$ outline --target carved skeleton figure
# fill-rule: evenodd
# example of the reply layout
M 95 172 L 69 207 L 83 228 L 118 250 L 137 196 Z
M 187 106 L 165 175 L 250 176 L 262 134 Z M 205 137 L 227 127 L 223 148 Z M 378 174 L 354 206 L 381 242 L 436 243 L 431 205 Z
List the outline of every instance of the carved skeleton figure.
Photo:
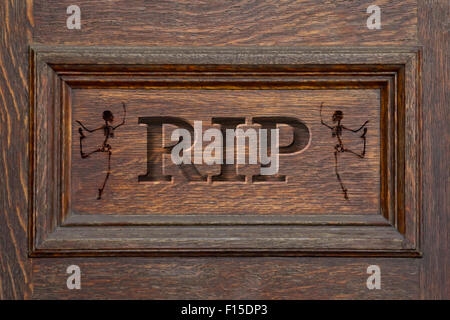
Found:
M 126 108 L 125 103 L 122 103 L 123 111 L 123 117 L 122 122 L 115 126 L 111 125 L 114 121 L 114 116 L 112 112 L 108 110 L 104 110 L 102 117 L 105 123 L 101 126 L 97 128 L 93 129 L 89 129 L 78 120 L 76 122 L 81 126 L 78 130 L 80 135 L 80 152 L 81 158 L 89 158 L 92 154 L 100 152 L 108 154 L 107 167 L 107 173 L 101 188 L 98 189 L 98 194 L 97 199 L 101 199 L 101 197 L 111 172 L 111 162 L 112 148 L 108 141 L 109 139 L 114 137 L 114 131 L 119 127 L 125 124 L 126 114 Z M 92 151 L 87 153 L 83 152 L 83 140 L 87 138 L 83 130 L 92 133 L 99 130 L 103 130 L 104 137 L 103 143 L 96 149 Z
M 361 158 L 365 158 L 366 146 L 366 138 L 367 128 L 366 126 L 369 120 L 365 121 L 361 127 L 357 129 L 350 129 L 341 124 L 341 122 L 344 116 L 343 112 L 339 110 L 335 111 L 332 116 L 332 122 L 337 125 L 332 126 L 324 122 L 322 118 L 322 112 L 323 102 L 320 107 L 320 112 L 321 124 L 325 126 L 330 129 L 332 133 L 332 137 L 336 137 L 337 143 L 334 148 L 335 170 L 336 176 L 340 184 L 342 190 L 344 194 L 344 198 L 347 200 L 349 199 L 347 191 L 343 183 L 340 175 L 338 169 L 338 155 L 347 152 L 355 155 Z M 345 147 L 343 142 L 342 135 L 343 130 L 345 130 L 356 133 L 363 129 L 362 135 L 360 136 L 363 140 L 363 148 L 362 153 L 358 153 L 351 150 Z

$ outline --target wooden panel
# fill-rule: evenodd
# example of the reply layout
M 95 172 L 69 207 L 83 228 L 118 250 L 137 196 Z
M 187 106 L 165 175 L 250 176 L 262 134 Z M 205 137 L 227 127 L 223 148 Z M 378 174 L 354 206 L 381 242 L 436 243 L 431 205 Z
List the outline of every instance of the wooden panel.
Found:
M 254 215 L 263 214 L 380 214 L 380 89 L 363 89 L 357 90 L 220 90 L 136 90 L 80 89 L 72 90 L 72 126 L 71 193 L 72 211 L 81 214 L 159 214 L 163 215 L 202 214 Z M 182 172 L 170 159 L 170 153 L 163 158 L 167 163 L 163 171 L 163 163 L 158 163 L 159 167 L 152 167 L 153 172 L 162 172 L 173 177 L 173 181 L 139 181 L 138 177 L 147 175 L 147 161 L 156 161 L 147 157 L 147 126 L 139 125 L 138 119 L 145 117 L 178 117 L 194 126 L 193 121 L 202 121 L 204 132 L 212 122 L 212 118 L 233 117 L 252 120 L 258 117 L 293 117 L 303 122 L 310 131 L 311 141 L 304 151 L 280 155 L 278 175 L 284 176 L 283 181 L 271 181 L 268 175 L 263 182 L 255 180 L 261 170 L 256 164 L 253 171 L 233 168 L 229 178 L 237 180 L 237 175 L 247 175 L 247 180 L 223 182 L 214 180 L 222 174 L 221 165 L 209 166 L 205 164 L 195 166 L 206 181 L 202 182 L 188 180 Z M 125 101 L 127 106 L 126 122 L 110 141 L 112 147 L 111 174 L 104 189 L 101 200 L 97 200 L 98 189 L 104 182 L 107 169 L 107 154 L 96 154 L 84 160 L 80 155 L 79 137 L 78 130 L 80 126 L 75 120 L 80 121 L 89 128 L 95 128 L 102 124 L 102 112 L 107 109 L 113 110 L 118 124 L 122 115 L 122 107 L 120 101 Z M 332 123 L 331 116 L 335 110 L 343 110 L 346 126 L 357 129 L 369 118 L 366 153 L 364 160 L 350 153 L 340 156 L 339 171 L 350 198 L 346 200 L 335 174 L 334 146 L 338 141 L 331 136 L 331 130 L 320 123 L 320 103 L 324 103 L 323 113 L 327 122 Z M 364 147 L 360 134 L 347 131 L 342 135 L 347 147 L 360 154 Z M 99 131 L 83 139 L 84 153 L 96 150 L 104 138 L 103 132 Z M 161 157 L 161 150 L 154 150 L 153 157 Z M 161 142 L 162 135 L 158 141 L 151 140 L 153 144 Z M 203 151 L 208 143 L 204 142 Z
M 344 0 L 290 0 L 281 2 L 277 0 L 205 1 L 197 2 L 172 0 L 168 1 L 116 0 L 98 0 L 94 2 L 87 0 L 78 0 L 76 4 L 81 8 L 81 30 L 67 30 L 66 25 L 66 7 L 74 3 L 57 0 L 37 0 L 34 11 L 36 23 L 33 37 L 35 42 L 45 44 L 88 45 L 201 46 L 263 46 L 372 45 L 407 45 L 415 44 L 417 40 L 417 2 L 413 0 L 379 0 L 375 3 L 382 8 L 382 28 L 378 30 L 369 30 L 366 25 L 366 21 L 369 16 L 365 10 L 375 2 L 371 0 L 348 1 Z
M 418 255 L 418 220 L 420 204 L 417 200 L 419 167 L 417 154 L 419 146 L 417 89 L 418 71 L 418 51 L 412 48 L 377 51 L 357 48 L 324 50 L 311 48 L 253 49 L 223 49 L 78 48 L 38 47 L 33 51 L 36 98 L 34 123 L 34 171 L 35 181 L 32 255 L 84 254 L 89 255 L 118 254 L 263 254 L 309 255 L 336 254 Z M 176 179 L 155 184 L 135 180 L 138 170 L 145 172 L 146 132 L 136 130 L 139 117 L 158 116 L 210 120 L 239 115 L 249 123 L 254 119 L 294 116 L 304 123 L 309 133 L 301 159 L 283 159 L 280 175 L 288 177 L 272 191 L 270 179 L 258 185 L 248 177 L 239 183 L 216 183 L 211 179 L 220 172 L 209 175 L 205 184 Z M 80 120 L 92 128 L 95 115 L 103 113 L 104 105 L 125 102 L 128 120 L 121 128 L 122 136 L 132 140 L 119 140 L 118 155 L 112 161 L 122 171 L 115 171 L 102 200 L 95 199 L 102 167 L 95 167 L 94 158 L 80 159 L 79 143 L 75 137 Z M 346 159 L 351 170 L 343 171 L 368 187 L 353 187 L 346 201 L 333 168 L 333 142 L 329 140 L 330 130 L 321 124 L 318 108 L 322 101 L 327 104 L 322 112 L 329 115 L 337 107 L 344 108 L 350 128 L 370 120 L 368 150 L 365 167 Z M 172 201 L 181 195 L 185 203 L 196 202 L 184 207 Z M 315 191 L 314 182 L 324 185 Z M 126 163 L 132 163 L 134 168 L 128 171 Z M 317 173 L 309 176 L 308 170 Z M 125 146 L 135 146 L 132 151 Z M 329 192 L 330 202 L 325 197 Z
M 449 194 L 450 171 L 449 166 L 450 150 L 449 146 L 450 134 L 448 129 L 449 113 L 450 50 L 449 31 L 450 2 L 445 0 L 419 1 L 420 12 L 419 19 L 419 29 L 420 41 L 423 46 L 424 61 L 423 72 L 423 88 L 422 92 L 424 109 L 423 116 L 423 156 L 422 160 L 424 165 L 423 188 L 424 206 L 424 225 L 425 231 L 423 239 L 424 253 L 421 276 L 422 284 L 422 298 L 429 299 L 449 299 L 450 278 L 449 273 L 450 268 L 449 257 L 449 217 L 450 213 Z
M 173 298 L 288 298 L 412 298 L 448 298 L 448 204 L 448 141 L 446 109 L 448 102 L 445 95 L 448 85 L 448 26 L 449 4 L 447 0 L 377 1 L 382 9 L 382 30 L 365 29 L 366 7 L 374 1 L 323 1 L 243 2 L 224 8 L 228 4 L 194 4 L 182 1 L 144 2 L 139 0 L 121 1 L 76 1 L 82 8 L 82 31 L 65 29 L 66 8 L 72 1 L 40 0 L 0 1 L 1 29 L 0 120 L 0 181 L 6 185 L 0 193 L 0 298 L 29 298 L 34 285 L 33 298 Z M 337 258 L 268 258 L 264 257 L 190 258 L 84 258 L 56 259 L 40 258 L 26 259 L 27 206 L 30 202 L 28 178 L 28 143 L 27 67 L 26 45 L 33 42 L 45 44 L 181 46 L 190 45 L 224 46 L 257 45 L 361 45 L 377 47 L 387 45 L 424 45 L 423 79 L 424 120 L 423 127 L 423 217 L 424 229 L 422 241 L 423 259 Z M 366 264 L 380 264 L 382 272 L 382 290 L 366 290 Z M 72 263 L 82 267 L 82 291 L 67 290 L 65 284 L 67 275 L 65 268 Z M 89 215 L 80 221 L 78 216 L 70 216 L 74 224 L 98 224 L 97 216 Z M 365 224 L 367 216 L 358 222 L 351 216 L 337 215 L 334 222 L 351 221 Z M 124 224 L 123 216 L 110 217 L 118 224 Z M 158 15 L 142 8 L 155 9 Z M 31 261 L 34 267 L 31 277 Z M 133 218 L 125 217 L 128 222 Z
M 379 299 L 417 299 L 419 286 L 418 259 L 392 259 L 316 258 L 224 258 L 108 258 L 36 259 L 33 269 L 35 277 L 34 298 L 41 299 L 210 299 Z M 72 264 L 77 264 L 82 270 L 81 290 L 66 290 L 65 285 L 67 279 L 66 268 Z M 382 273 L 382 290 L 368 290 L 366 286 L 367 275 L 366 270 L 368 265 L 379 265 Z
M 28 187 L 29 156 L 28 143 L 29 139 L 28 90 L 28 44 L 31 39 L 31 33 L 33 21 L 31 1 L 1 1 L 0 6 L 0 108 L 0 198 L 0 299 L 18 299 L 30 297 L 32 285 L 31 276 L 31 265 L 27 257 L 27 242 L 29 192 Z

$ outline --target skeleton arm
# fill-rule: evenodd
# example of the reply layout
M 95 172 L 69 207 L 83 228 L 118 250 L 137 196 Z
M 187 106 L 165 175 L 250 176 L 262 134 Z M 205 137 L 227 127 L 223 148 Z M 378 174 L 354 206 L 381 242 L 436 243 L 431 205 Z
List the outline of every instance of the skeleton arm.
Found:
M 332 127 L 323 121 L 322 115 L 322 111 L 323 103 L 321 103 L 320 110 L 320 114 L 321 124 L 327 127 L 332 130 L 334 128 Z
M 123 125 L 124 123 L 125 125 L 126 114 L 126 110 L 125 103 L 122 103 L 123 109 L 123 119 L 121 123 L 114 127 L 113 126 L 113 130 L 114 130 L 119 127 Z
M 369 121 L 368 119 L 367 121 L 365 121 L 363 125 L 359 128 L 354 130 L 352 129 L 346 128 L 348 127 L 343 126 L 343 129 L 350 131 L 355 132 L 355 133 L 359 131 L 365 127 Z
M 102 125 L 101 127 L 94 129 L 89 129 L 83 125 L 80 121 L 76 120 L 77 123 L 85 130 L 91 133 L 101 129 L 104 127 Z

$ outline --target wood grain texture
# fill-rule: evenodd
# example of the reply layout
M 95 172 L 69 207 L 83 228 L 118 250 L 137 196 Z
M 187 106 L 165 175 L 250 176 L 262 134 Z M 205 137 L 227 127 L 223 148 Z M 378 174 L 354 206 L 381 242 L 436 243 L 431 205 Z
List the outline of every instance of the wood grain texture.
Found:
M 419 295 L 419 282 L 418 265 L 421 260 L 368 258 L 360 259 L 336 258 L 221 258 L 122 258 L 108 259 L 104 258 L 46 259 L 37 259 L 33 266 L 35 285 L 33 298 L 38 299 L 235 299 L 239 300 L 246 299 L 417 299 Z M 368 290 L 366 286 L 367 274 L 367 267 L 373 264 L 380 266 L 382 274 L 382 290 Z M 66 290 L 67 275 L 66 268 L 71 264 L 77 264 L 81 270 L 81 290 Z
M 420 41 L 423 46 L 423 104 L 424 108 L 423 133 L 423 154 L 424 174 L 423 178 L 424 216 L 424 235 L 423 239 L 424 255 L 421 274 L 422 284 L 422 298 L 431 299 L 449 299 L 450 277 L 449 270 L 450 266 L 449 261 L 449 223 L 450 207 L 449 198 L 450 172 L 449 167 L 450 149 L 449 145 L 450 137 L 448 126 L 449 121 L 450 89 L 449 25 L 450 17 L 450 4 L 447 0 L 419 1 L 419 33 Z
M 0 147 L 0 290 L 0 299 L 18 299 L 30 297 L 32 285 L 31 274 L 31 264 L 27 257 L 27 238 L 29 189 L 28 184 L 29 157 L 28 146 L 29 125 L 28 78 L 28 44 L 31 38 L 31 32 L 33 21 L 31 1 L 1 1 L 0 6 Z
M 418 256 L 419 204 L 417 200 L 419 167 L 417 154 L 420 149 L 418 103 L 416 99 L 418 75 L 418 53 L 415 47 L 375 49 L 361 48 L 195 48 L 87 47 L 36 46 L 32 51 L 34 90 L 36 94 L 33 123 L 34 184 L 33 189 L 33 223 L 30 228 L 32 255 L 166 255 L 171 253 L 177 255 L 335 255 Z M 314 122 L 319 123 L 318 109 L 299 102 L 299 98 L 320 106 L 319 99 L 326 98 L 330 104 L 340 103 L 350 117 L 362 122 L 369 118 L 376 119 L 370 126 L 379 138 L 369 143 L 369 154 L 379 152 L 371 160 L 374 164 L 369 172 L 378 176 L 381 183 L 373 194 L 381 203 L 371 212 L 353 212 L 342 207 L 336 212 L 315 210 L 311 202 L 316 197 L 323 199 L 323 192 L 317 193 L 303 204 L 296 203 L 299 191 L 290 191 L 288 181 L 284 193 L 296 194 L 292 198 L 268 190 L 265 183 L 259 190 L 250 184 L 239 187 L 234 184 L 209 185 L 172 183 L 160 190 L 158 197 L 149 198 L 139 190 L 149 185 L 136 184 L 132 194 L 126 187 L 130 182 L 118 184 L 124 195 L 116 194 L 121 200 L 105 210 L 92 198 L 79 199 L 69 189 L 94 191 L 76 186 L 96 175 L 96 168 L 91 168 L 81 176 L 77 172 L 84 163 L 77 157 L 74 120 L 83 120 L 92 127 L 93 111 L 99 113 L 98 104 L 113 104 L 115 99 L 131 101 L 129 116 L 134 118 L 146 116 L 145 112 L 157 115 L 181 116 L 187 119 L 197 116 L 210 121 L 209 109 L 219 114 L 219 118 L 239 114 L 244 118 L 252 116 L 298 115 L 303 107 L 307 110 L 301 117 L 319 141 L 327 135 L 317 132 Z M 145 145 L 145 131 L 136 134 L 127 129 L 127 124 L 120 128 L 134 139 L 121 145 Z M 184 211 L 171 199 L 188 198 L 193 189 L 195 203 Z M 283 170 L 285 175 L 311 169 L 303 168 L 295 161 Z M 242 190 L 252 188 L 252 197 L 233 198 L 234 194 L 251 194 Z M 277 196 L 275 203 L 268 203 L 266 193 Z M 226 188 L 234 188 L 231 197 L 222 195 Z M 132 162 L 134 168 L 140 169 L 135 153 Z M 331 105 L 325 107 L 324 113 L 332 113 Z M 305 163 L 311 168 L 317 165 L 314 161 Z M 145 160 L 145 147 L 141 147 L 141 155 Z M 240 208 L 233 208 L 229 203 L 240 204 Z M 148 209 L 148 198 L 155 207 Z M 208 207 L 213 198 L 218 199 L 213 205 Z M 280 106 L 284 98 L 288 106 Z M 126 202 L 128 198 L 138 199 L 133 202 Z M 164 196 L 177 188 L 170 197 Z M 329 191 L 331 183 L 323 186 Z M 309 147 L 318 151 L 314 143 Z M 121 168 L 130 160 L 123 160 Z M 69 183 L 72 176 L 76 184 Z M 275 107 L 266 104 L 271 101 Z
M 72 155 L 71 178 L 72 210 L 80 214 L 159 214 L 163 215 L 186 214 L 229 214 L 233 215 L 264 214 L 380 214 L 380 93 L 380 89 L 342 90 L 247 90 L 150 90 L 78 89 L 72 91 Z M 178 116 L 194 125 L 193 121 L 203 121 L 206 130 L 214 117 L 294 117 L 305 123 L 311 132 L 311 145 L 301 153 L 280 155 L 279 174 L 287 177 L 287 181 L 258 183 L 242 182 L 194 182 L 188 181 L 167 154 L 164 172 L 173 176 L 173 182 L 138 182 L 138 176 L 147 174 L 147 127 L 138 124 L 138 117 Z M 106 174 L 107 155 L 98 153 L 84 160 L 80 157 L 77 119 L 90 128 L 101 126 L 101 113 L 107 109 L 114 110 L 116 121 L 120 121 L 121 109 L 119 101 L 125 101 L 127 105 L 127 123 L 115 132 L 115 137 L 109 141 L 112 147 L 111 174 L 101 200 L 97 200 L 97 194 Z M 342 110 L 344 114 L 344 125 L 358 129 L 366 120 L 370 120 L 368 127 L 366 157 L 362 159 L 349 153 L 339 157 L 339 170 L 349 195 L 349 200 L 345 199 L 335 173 L 334 147 L 338 140 L 331 138 L 331 131 L 320 123 L 319 108 L 322 101 L 324 120 L 331 124 L 331 116 L 335 110 Z M 363 147 L 363 142 L 358 133 L 344 132 L 343 137 L 345 146 L 361 154 Z M 99 131 L 83 140 L 84 152 L 95 150 L 104 138 L 103 132 Z M 221 172 L 220 165 L 208 166 L 198 166 L 202 175 L 218 176 Z M 246 174 L 242 167 L 234 171 L 241 175 Z M 155 171 L 163 169 L 161 164 Z
M 373 0 L 355 1 L 241 1 L 232 3 L 177 1 L 77 1 L 82 11 L 82 30 L 66 30 L 66 8 L 73 1 L 45 0 L 7 1 L 0 2 L 0 64 L 2 68 L 0 75 L 0 133 L 0 181 L 8 186 L 0 189 L 0 298 L 59 298 L 167 298 L 306 299 L 347 298 L 426 299 L 449 298 L 448 209 L 448 104 L 448 38 L 449 4 L 447 0 L 376 1 L 382 8 L 382 30 L 367 30 L 365 26 L 367 15 L 365 9 Z M 327 45 L 346 46 L 423 45 L 424 60 L 422 77 L 423 83 L 423 193 L 423 259 L 274 257 L 170 258 L 26 258 L 27 197 L 27 157 L 28 126 L 26 45 L 31 41 L 43 44 L 99 45 L 196 46 L 254 46 Z M 382 271 L 382 290 L 367 291 L 365 270 L 369 264 L 379 264 Z M 82 269 L 82 291 L 66 290 L 66 267 L 77 263 Z M 118 224 L 124 223 L 120 217 L 114 217 Z M 340 216 L 339 221 L 352 218 Z M 73 221 L 76 225 L 88 221 Z M 32 281 L 35 291 L 31 297 Z
M 371 0 L 350 1 L 346 0 L 286 0 L 282 1 L 274 0 L 196 1 L 182 0 L 157 1 L 127 0 L 99 0 L 94 2 L 87 0 L 79 0 L 75 3 L 81 8 L 81 30 L 67 30 L 66 25 L 66 8 L 73 3 L 68 0 L 37 0 L 35 6 L 36 26 L 33 37 L 36 42 L 44 44 L 121 45 L 172 46 L 264 46 L 371 45 L 398 45 L 411 44 L 417 42 L 417 5 L 415 0 L 379 0 L 375 3 L 382 8 L 382 28 L 378 30 L 369 30 L 366 25 L 366 21 L 369 16 L 365 10 L 375 2 Z

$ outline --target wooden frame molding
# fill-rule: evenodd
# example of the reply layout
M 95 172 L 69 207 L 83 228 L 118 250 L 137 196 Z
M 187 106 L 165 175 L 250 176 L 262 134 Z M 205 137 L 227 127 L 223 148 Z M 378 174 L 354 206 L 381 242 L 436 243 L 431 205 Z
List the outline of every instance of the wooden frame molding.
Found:
M 55 47 L 33 46 L 30 51 L 31 81 L 30 105 L 31 109 L 30 177 L 31 189 L 29 236 L 29 256 L 91 256 L 196 255 L 357 256 L 420 256 L 421 192 L 421 149 L 420 66 L 420 49 L 416 47 L 400 48 L 171 48 L 101 47 Z M 364 88 L 379 89 L 381 93 L 381 156 L 380 215 L 374 215 L 271 215 L 260 216 L 248 214 L 244 216 L 222 215 L 82 215 L 71 210 L 70 188 L 71 144 L 71 92 L 73 88 L 125 88 L 252 89 L 351 89 Z

